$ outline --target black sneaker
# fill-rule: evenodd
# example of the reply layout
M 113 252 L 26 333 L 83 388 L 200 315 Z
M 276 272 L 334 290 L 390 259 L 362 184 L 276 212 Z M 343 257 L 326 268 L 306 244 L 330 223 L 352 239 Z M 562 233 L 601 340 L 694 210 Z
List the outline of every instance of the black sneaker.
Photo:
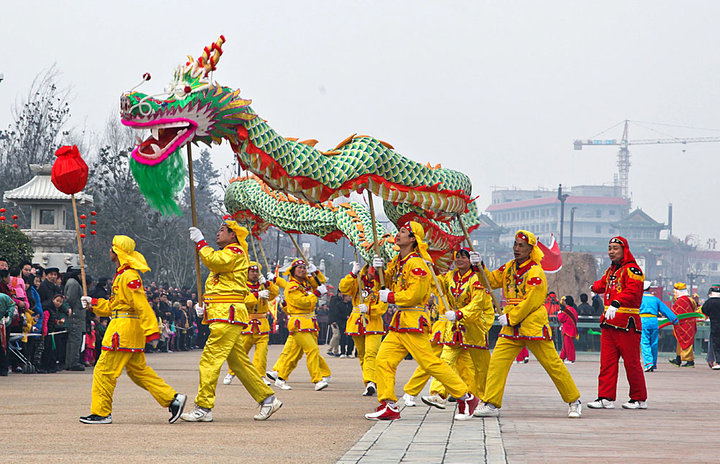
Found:
M 676 357 L 678 358 L 673 358 L 668 360 L 669 363 L 674 365 L 678 367 L 682 366 L 681 365 L 680 357 Z
M 695 365 L 694 361 L 687 361 L 680 366 L 683 367 L 689 367 L 694 368 L 695 366 Z
M 112 424 L 112 418 L 111 414 L 105 416 L 101 416 L 93 414 L 79 418 L 80 422 L 86 424 Z
M 182 394 L 177 393 L 172 401 L 169 406 L 168 409 L 172 416 L 168 420 L 171 424 L 176 422 L 182 413 L 186 402 L 186 396 Z
M 67 369 L 67 370 L 72 371 L 85 371 L 85 367 L 82 365 L 81 364 L 77 364 Z

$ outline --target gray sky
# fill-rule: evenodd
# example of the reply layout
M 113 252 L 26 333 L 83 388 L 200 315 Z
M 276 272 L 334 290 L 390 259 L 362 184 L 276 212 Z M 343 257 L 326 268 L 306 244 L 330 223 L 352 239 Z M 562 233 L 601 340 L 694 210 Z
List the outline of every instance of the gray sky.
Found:
M 120 93 L 134 86 L 145 71 L 154 77 L 142 90 L 156 92 L 168 85 L 173 68 L 224 34 L 227 40 L 215 77 L 220 84 L 242 89 L 243 97 L 253 99 L 253 108 L 284 136 L 319 139 L 318 149 L 332 148 L 351 133 L 371 134 L 394 145 L 398 152 L 409 158 L 463 171 L 471 177 L 481 210 L 490 203 L 491 186 L 528 188 L 612 182 L 616 167 L 616 147 L 572 149 L 575 138 L 588 138 L 624 119 L 715 129 L 703 131 L 656 126 L 662 134 L 636 127 L 630 138 L 720 136 L 720 35 L 717 31 L 720 1 L 606 1 L 598 2 L 566 1 L 419 1 L 129 2 L 4 2 L 0 10 L 0 71 L 6 78 L 0 85 L 0 129 L 8 127 L 11 104 L 26 94 L 35 75 L 55 63 L 62 74 L 60 84 L 73 86 L 72 123 L 100 131 L 109 115 L 117 113 Z M 668 201 L 674 204 L 674 235 L 698 234 L 702 240 L 720 236 L 720 214 L 716 214 L 719 143 L 688 145 L 631 146 L 630 188 L 634 204 L 664 223 Z M 212 149 L 220 166 L 232 162 L 228 144 Z M 621 127 L 616 128 L 602 138 L 621 138 Z

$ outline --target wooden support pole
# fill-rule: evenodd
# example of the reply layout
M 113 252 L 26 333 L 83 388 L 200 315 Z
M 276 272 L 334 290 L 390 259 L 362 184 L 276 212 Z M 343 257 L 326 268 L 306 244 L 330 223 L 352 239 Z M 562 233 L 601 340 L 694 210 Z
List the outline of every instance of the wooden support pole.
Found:
M 502 310 L 496 296 L 491 287 L 487 277 L 484 271 L 484 266 L 481 265 L 481 269 L 477 273 L 483 286 L 490 292 L 491 299 L 496 313 L 498 314 L 502 314 Z M 460 225 L 465 236 L 465 238 L 471 251 L 475 251 L 466 228 L 460 214 L 458 214 L 457 219 Z
M 81 281 L 83 289 L 83 295 L 87 296 L 88 294 L 86 278 L 84 260 L 84 255 L 82 245 L 82 240 L 80 236 L 80 231 L 77 208 L 76 203 L 75 194 L 72 194 L 71 197 L 75 226 L 76 230 L 76 237 L 78 246 L 78 250 L 81 273 Z
M 190 190 L 190 196 L 193 227 L 197 227 L 197 214 L 195 196 L 194 178 L 191 145 L 189 142 L 186 146 L 187 150 Z M 198 302 L 199 304 L 202 300 L 202 287 L 200 263 L 199 250 L 195 246 L 195 257 L 196 279 Z
M 372 227 L 373 237 L 373 247 L 376 255 L 380 257 L 380 247 L 376 227 L 376 218 L 373 200 L 372 192 L 368 189 L 368 202 L 370 210 L 371 216 Z M 378 270 L 378 275 L 381 288 L 385 289 L 385 282 L 384 269 Z

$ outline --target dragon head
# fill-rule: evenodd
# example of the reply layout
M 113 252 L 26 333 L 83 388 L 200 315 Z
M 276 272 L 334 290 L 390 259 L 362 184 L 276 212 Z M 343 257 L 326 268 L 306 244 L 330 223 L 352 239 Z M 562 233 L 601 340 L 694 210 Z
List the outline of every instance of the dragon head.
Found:
M 249 106 L 252 101 L 239 98 L 240 91 L 221 86 L 211 80 L 211 72 L 215 70 L 222 52 L 224 37 L 220 36 L 218 40 L 204 49 L 203 54 L 196 60 L 189 56 L 186 63 L 177 67 L 169 87 L 162 94 L 150 95 L 131 90 L 122 95 L 120 105 L 121 120 L 124 125 L 140 130 L 150 130 L 150 136 L 144 140 L 138 138 L 138 144 L 131 152 L 131 169 L 140 189 L 150 204 L 165 213 L 180 211 L 174 199 L 176 194 L 183 188 L 185 179 L 184 163 L 180 150 L 184 144 L 202 142 L 208 145 L 227 139 L 233 144 L 237 139 L 237 126 L 256 117 Z M 150 79 L 149 74 L 145 74 L 143 82 Z

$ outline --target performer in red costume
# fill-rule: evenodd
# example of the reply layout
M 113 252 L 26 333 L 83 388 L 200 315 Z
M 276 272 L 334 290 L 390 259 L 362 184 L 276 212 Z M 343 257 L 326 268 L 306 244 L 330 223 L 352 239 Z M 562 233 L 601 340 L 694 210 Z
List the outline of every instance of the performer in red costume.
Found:
M 595 401 L 588 403 L 588 407 L 595 409 L 613 409 L 616 397 L 619 357 L 623 358 L 627 378 L 630 388 L 630 400 L 621 406 L 626 409 L 647 409 L 647 393 L 643 370 L 640 360 L 641 320 L 639 313 L 639 308 L 642 300 L 644 276 L 630 251 L 626 238 L 618 236 L 609 240 L 608 255 L 612 263 L 601 279 L 593 284 L 592 291 L 598 294 L 604 293 L 605 310 L 600 319 L 601 331 L 601 362 L 598 380 L 598 397 Z
M 670 359 L 669 362 L 674 365 L 680 367 L 694 367 L 694 345 L 695 335 L 697 330 L 696 319 L 691 318 L 682 320 L 677 324 L 673 326 L 673 333 L 677 341 L 676 350 L 676 358 Z M 697 311 L 697 303 L 690 297 L 686 284 L 678 281 L 674 286 L 674 294 L 672 310 L 674 314 L 678 316 L 687 313 L 692 313 Z

